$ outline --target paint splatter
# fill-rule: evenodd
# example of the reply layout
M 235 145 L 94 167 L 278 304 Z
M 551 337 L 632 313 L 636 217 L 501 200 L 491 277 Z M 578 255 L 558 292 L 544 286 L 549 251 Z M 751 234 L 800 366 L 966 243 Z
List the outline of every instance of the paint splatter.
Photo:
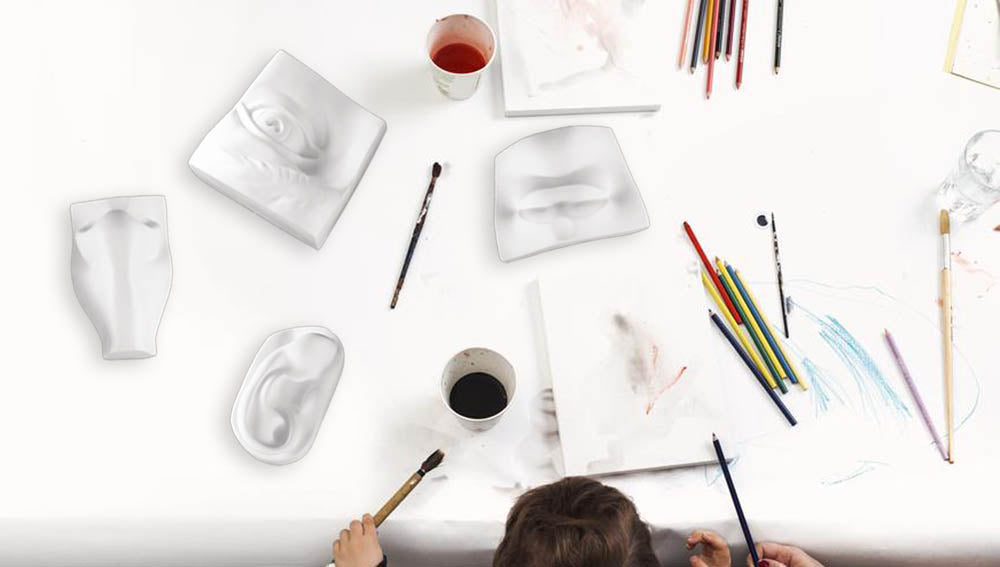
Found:
M 820 327 L 820 336 L 840 359 L 854 378 L 860 399 L 865 410 L 875 410 L 871 406 L 876 402 L 880 402 L 886 407 L 896 411 L 900 416 L 911 417 L 910 410 L 888 382 L 869 353 L 861 344 L 835 317 L 828 315 L 822 319 L 800 305 L 802 312 Z M 877 418 L 879 414 L 873 411 L 871 413 Z
M 661 388 L 651 400 L 647 403 L 646 414 L 650 414 L 655 404 L 664 393 L 678 383 L 687 369 L 687 366 L 683 366 L 673 380 Z
M 996 277 L 988 270 L 981 267 L 978 261 L 968 259 L 962 256 L 962 251 L 952 252 L 952 257 L 955 263 L 966 273 L 980 278 L 984 286 L 983 291 L 976 297 L 981 298 L 986 294 L 990 292 L 997 283 Z

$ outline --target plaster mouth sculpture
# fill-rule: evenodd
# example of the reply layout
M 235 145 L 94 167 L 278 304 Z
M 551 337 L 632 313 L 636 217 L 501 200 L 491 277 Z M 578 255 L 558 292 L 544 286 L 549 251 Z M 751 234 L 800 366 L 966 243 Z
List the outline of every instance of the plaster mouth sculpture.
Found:
M 169 249 L 166 219 L 166 199 L 161 196 L 129 196 L 74 203 L 70 209 L 73 242 L 71 260 L 71 278 L 77 298 L 96 329 L 102 343 L 103 357 L 109 360 L 149 358 L 156 355 L 156 334 L 168 296 L 172 278 L 172 262 Z
M 319 249 L 327 238 L 368 166 L 386 130 L 385 121 L 364 109 L 311 69 L 284 51 L 278 51 L 229 113 L 209 132 L 190 158 L 189 165 L 195 174 L 206 183 L 312 247 Z
M 538 133 L 519 140 L 498 154 L 495 160 L 495 229 L 500 258 L 506 262 L 577 243 L 638 232 L 649 227 L 649 219 L 645 207 L 611 128 L 596 126 L 571 126 Z
M 275 465 L 283 465 L 298 461 L 306 455 L 313 444 L 340 379 L 344 364 L 343 345 L 337 336 L 324 327 L 310 326 L 287 329 L 272 334 L 259 349 L 246 375 L 233 407 L 231 422 L 235 437 L 250 455 L 263 462 Z

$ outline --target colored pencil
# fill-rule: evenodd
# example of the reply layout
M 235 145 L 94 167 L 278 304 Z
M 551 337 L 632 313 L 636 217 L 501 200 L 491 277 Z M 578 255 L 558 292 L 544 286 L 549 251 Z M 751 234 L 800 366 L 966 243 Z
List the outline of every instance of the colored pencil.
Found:
M 718 16 L 719 20 L 714 53 L 715 59 L 719 59 L 722 55 L 724 43 L 726 17 L 728 1 L 726 0 L 719 0 L 719 12 Z
M 390 309 L 394 309 L 397 304 L 402 287 L 419 238 L 424 226 L 429 209 L 436 182 L 442 171 L 442 167 L 439 163 L 435 162 L 432 167 L 432 176 L 424 198 L 422 206 L 415 224 L 397 283 L 390 304 Z
M 753 562 L 754 567 L 759 567 L 760 560 L 742 508 L 720 443 L 716 435 L 713 432 L 713 443 L 718 461 L 723 472 L 738 518 L 745 539 Z
M 711 27 L 707 77 L 706 84 L 706 99 L 710 98 L 712 89 L 713 82 L 715 58 L 713 55 L 715 51 L 716 41 L 716 36 L 718 28 L 720 0 L 715 0 L 715 8 L 711 19 L 712 23 Z
M 761 359 L 758 353 L 750 344 L 744 333 L 743 329 L 739 326 L 728 311 L 724 302 L 718 291 L 714 287 L 705 272 L 702 269 L 701 274 L 703 284 L 726 319 L 735 334 L 768 385 L 772 388 L 776 388 L 777 384 L 767 367 Z
M 731 59 L 733 48 L 734 25 L 736 18 L 736 0 L 730 0 L 729 16 L 727 27 L 727 34 L 725 54 L 727 63 Z
M 948 210 L 940 210 L 939 227 L 942 240 L 943 251 L 941 275 L 942 335 L 944 355 L 944 364 L 948 445 L 948 463 L 954 463 L 954 447 L 953 382 L 952 305 L 951 280 L 950 274 L 951 269 L 950 222 Z
M 778 359 L 778 363 L 783 371 L 783 377 L 787 377 L 794 383 L 798 383 L 797 378 L 792 373 L 769 328 L 761 316 L 759 311 L 747 292 L 743 283 L 736 272 L 730 265 L 726 264 L 725 267 L 738 292 L 758 327 L 762 332 L 764 339 Z
M 693 0 L 687 0 L 684 19 L 683 31 L 680 46 L 680 50 L 677 61 L 677 65 L 678 69 L 682 68 L 685 54 L 693 7 Z
M 737 285 L 745 295 L 752 312 L 758 317 L 762 328 L 765 332 L 772 340 L 772 346 L 783 365 L 789 377 L 792 382 L 799 385 L 802 390 L 808 390 L 806 381 L 800 374 L 795 366 L 792 358 L 788 355 L 762 310 L 760 310 L 751 290 L 744 282 L 738 270 L 733 270 L 733 274 Z
M 718 315 L 709 310 L 710 317 L 758 381 L 768 395 L 791 426 L 795 426 L 798 422 L 768 383 L 749 357 L 747 352 L 737 342 L 737 340 L 727 328 Z
M 742 0 L 742 6 L 741 25 L 737 66 L 736 88 L 739 89 L 742 84 L 744 60 L 745 58 L 745 50 L 747 26 L 748 8 L 748 0 Z
M 694 73 L 699 57 L 703 26 L 705 21 L 705 16 L 707 4 L 707 0 L 700 0 L 698 13 L 694 23 L 695 31 L 694 39 L 692 45 L 692 49 L 689 73 Z
M 762 359 L 767 365 L 776 382 L 777 386 L 782 393 L 787 393 L 788 389 L 783 380 L 785 377 L 784 372 L 753 319 L 746 305 L 742 301 L 734 284 L 718 259 L 720 267 L 721 280 L 727 292 L 743 317 L 744 325 L 747 329 L 748 334 L 752 339 L 760 354 Z
M 708 56 L 710 44 L 709 44 L 711 29 L 712 14 L 714 13 L 714 0 L 708 0 L 705 22 L 705 30 L 702 48 L 701 46 L 702 61 L 707 64 L 709 60 Z
M 777 0 L 777 17 L 775 37 L 774 66 L 774 73 L 778 75 L 781 65 L 781 57 L 783 29 L 783 0 Z
M 948 457 L 943 444 L 935 428 L 924 403 L 908 370 L 889 331 L 886 329 L 884 333 L 885 338 L 892 355 L 917 406 L 922 418 L 936 445 L 943 459 L 947 461 Z
M 688 222 L 684 221 L 683 227 L 705 268 L 711 276 L 716 288 L 724 299 L 728 310 L 738 324 L 742 324 L 742 320 L 736 309 L 735 305 L 730 300 L 714 267 L 708 259 L 692 229 Z
M 777 235 L 776 232 L 776 226 L 773 211 L 771 214 L 771 223 L 773 247 L 777 278 L 784 334 L 786 338 L 790 338 L 787 320 L 787 315 L 785 297 L 783 289 L 783 276 Z

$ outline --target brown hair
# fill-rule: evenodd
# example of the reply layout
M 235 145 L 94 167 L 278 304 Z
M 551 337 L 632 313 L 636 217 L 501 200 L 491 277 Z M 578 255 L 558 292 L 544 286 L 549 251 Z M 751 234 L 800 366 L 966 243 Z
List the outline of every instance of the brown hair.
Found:
M 649 529 L 641 520 L 632 501 L 618 490 L 589 479 L 580 477 L 568 477 L 558 482 L 533 489 L 521 496 L 510 511 L 506 525 L 506 533 L 495 554 L 493 567 L 658 567 L 658 562 L 652 549 Z

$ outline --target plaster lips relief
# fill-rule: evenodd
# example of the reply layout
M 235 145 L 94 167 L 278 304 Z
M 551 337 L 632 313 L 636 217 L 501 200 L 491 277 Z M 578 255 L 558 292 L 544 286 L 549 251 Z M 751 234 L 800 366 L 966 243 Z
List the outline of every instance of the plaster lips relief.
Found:
M 645 208 L 611 128 L 591 126 L 572 126 L 539 133 L 522 139 L 501 152 L 496 158 L 495 177 L 495 223 L 498 248 L 502 261 L 509 261 L 580 242 L 633 233 L 649 227 L 649 221 Z
M 263 462 L 275 465 L 289 464 L 303 458 L 309 451 L 316 437 L 341 376 L 344 364 L 344 348 L 338 337 L 325 327 L 312 326 L 292 328 L 274 333 L 260 347 L 246 375 L 235 401 L 231 418 L 232 428 L 239 443 L 255 458 Z
M 70 209 L 72 236 L 71 275 L 74 290 L 82 307 L 96 329 L 101 341 L 104 358 L 110 360 L 148 358 L 156 355 L 156 334 L 168 296 L 172 278 L 172 263 L 169 249 L 166 219 L 166 202 L 163 196 L 129 196 L 74 203 Z
M 386 130 L 385 122 L 354 102 L 314 71 L 284 51 L 278 51 L 228 114 L 209 132 L 191 157 L 189 164 L 195 174 L 209 185 L 316 249 L 322 246 L 358 184 Z

